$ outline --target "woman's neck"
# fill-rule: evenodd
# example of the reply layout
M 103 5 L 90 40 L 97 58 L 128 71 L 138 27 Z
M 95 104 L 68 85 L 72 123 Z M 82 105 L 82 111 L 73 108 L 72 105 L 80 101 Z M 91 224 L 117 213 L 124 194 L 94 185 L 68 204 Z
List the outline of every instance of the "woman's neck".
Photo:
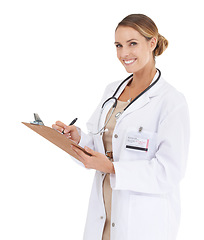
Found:
M 149 68 L 146 68 L 142 69 L 137 72 L 133 73 L 133 80 L 132 80 L 130 85 L 128 85 L 132 88 L 136 88 L 139 89 L 148 87 L 152 81 L 155 75 L 157 70 L 156 71 L 155 65 Z

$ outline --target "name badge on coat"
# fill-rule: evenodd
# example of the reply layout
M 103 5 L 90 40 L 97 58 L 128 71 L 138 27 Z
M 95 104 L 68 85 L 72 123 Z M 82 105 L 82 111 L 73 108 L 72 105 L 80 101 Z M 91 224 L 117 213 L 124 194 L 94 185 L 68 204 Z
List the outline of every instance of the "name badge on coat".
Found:
M 127 136 L 126 144 L 126 148 L 130 149 L 134 149 L 135 150 L 147 152 L 149 147 L 149 139 L 139 137 L 132 135 L 133 136 L 129 135 L 130 136 Z

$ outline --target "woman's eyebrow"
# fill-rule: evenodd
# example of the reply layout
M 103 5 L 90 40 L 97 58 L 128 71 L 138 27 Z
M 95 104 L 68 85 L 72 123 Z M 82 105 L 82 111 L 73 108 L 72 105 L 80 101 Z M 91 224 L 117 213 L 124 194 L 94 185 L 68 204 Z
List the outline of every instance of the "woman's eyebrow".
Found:
M 138 41 L 137 39 L 131 39 L 126 41 L 127 43 L 133 41 L 133 40 Z M 114 42 L 114 44 L 120 44 L 120 42 Z
M 139 41 L 137 39 L 131 39 L 126 42 L 134 41 L 132 40 Z

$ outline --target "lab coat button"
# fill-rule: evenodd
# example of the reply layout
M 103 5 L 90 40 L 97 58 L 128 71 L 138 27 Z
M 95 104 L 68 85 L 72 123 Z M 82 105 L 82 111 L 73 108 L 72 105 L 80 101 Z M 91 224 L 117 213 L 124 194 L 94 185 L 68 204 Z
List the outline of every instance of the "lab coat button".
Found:
M 115 223 L 112 223 L 112 227 L 115 227 Z
M 116 134 L 113 136 L 116 138 L 118 138 L 118 135 Z
M 99 217 L 102 219 L 103 219 L 103 216 Z

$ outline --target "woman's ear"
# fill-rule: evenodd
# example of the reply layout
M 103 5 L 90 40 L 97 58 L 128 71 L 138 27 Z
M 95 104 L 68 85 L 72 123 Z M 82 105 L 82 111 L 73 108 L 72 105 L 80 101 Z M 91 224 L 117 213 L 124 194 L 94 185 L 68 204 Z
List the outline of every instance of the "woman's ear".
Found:
M 157 38 L 156 37 L 152 37 L 150 41 L 150 46 L 152 51 L 154 51 L 155 47 L 156 49 L 157 43 Z

